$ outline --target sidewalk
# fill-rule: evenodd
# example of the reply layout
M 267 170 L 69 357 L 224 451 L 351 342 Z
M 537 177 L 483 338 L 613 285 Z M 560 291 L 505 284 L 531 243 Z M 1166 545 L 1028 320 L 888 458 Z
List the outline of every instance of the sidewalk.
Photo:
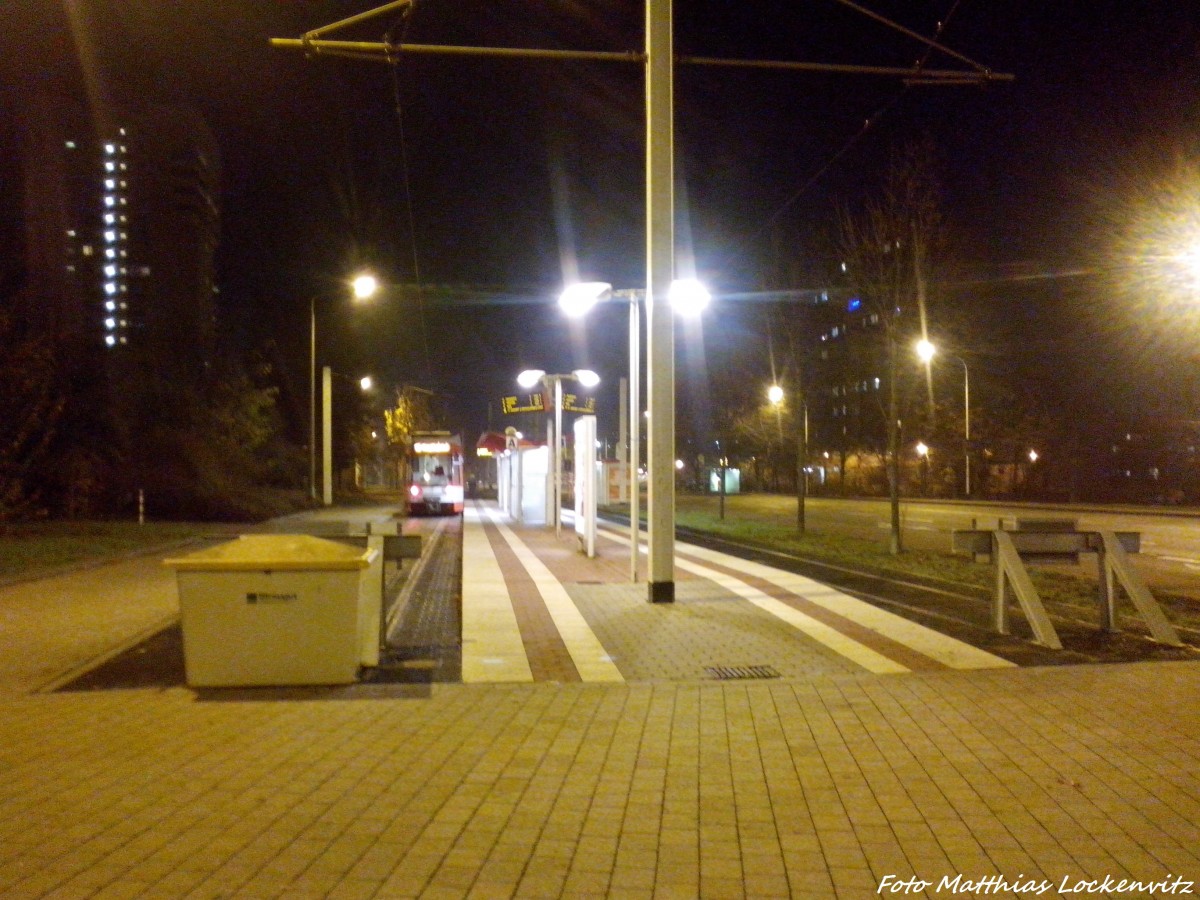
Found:
M 645 603 L 645 586 L 628 584 L 628 546 L 606 539 L 596 561 L 576 554 L 571 534 L 490 524 L 468 515 L 464 527 L 464 678 L 473 640 L 508 646 L 507 657 L 474 653 L 474 671 L 491 673 L 525 659 L 529 679 L 433 685 L 428 696 L 327 700 L 317 691 L 194 693 L 186 688 L 47 694 L 14 677 L 0 684 L 0 897 L 378 898 L 439 897 L 873 897 L 884 878 L 904 896 L 1030 896 L 1046 878 L 1045 896 L 1079 895 L 1095 880 L 1097 892 L 1134 897 L 1196 894 L 1200 885 L 1118 891 L 1120 879 L 1200 881 L 1200 664 L 1174 663 L 1028 669 L 957 667 L 984 658 L 944 657 L 919 633 L 882 635 L 878 619 L 842 632 L 851 610 L 811 584 L 773 584 L 770 572 L 747 572 L 681 547 L 677 603 L 667 609 Z M 0 626 L 7 658 L 32 634 L 56 665 L 77 660 L 81 635 L 67 623 L 93 608 L 87 627 L 124 608 L 130 620 L 112 625 L 106 640 L 171 613 L 169 600 L 108 568 L 80 574 L 68 593 L 57 579 L 0 591 Z M 704 669 L 711 663 L 772 665 L 782 678 L 716 681 Z M 467 611 L 481 602 L 495 617 L 468 635 Z M 54 630 L 39 623 L 38 593 L 58 610 Z M 877 673 L 853 643 L 900 667 Z M 521 586 L 505 613 L 498 594 L 510 581 Z M 794 625 L 789 609 L 812 620 Z

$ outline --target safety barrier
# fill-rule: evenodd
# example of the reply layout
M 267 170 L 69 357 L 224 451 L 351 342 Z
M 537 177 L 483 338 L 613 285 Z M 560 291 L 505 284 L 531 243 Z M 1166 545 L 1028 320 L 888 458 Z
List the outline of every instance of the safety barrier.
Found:
M 1140 551 L 1140 534 L 1135 532 L 1077 531 L 1071 520 L 1017 520 L 1018 530 L 990 529 L 956 530 L 952 532 L 953 552 L 970 554 L 978 561 L 987 556 L 996 564 L 996 579 L 992 608 L 992 625 L 998 633 L 1009 634 L 1008 610 L 1015 597 L 1033 631 L 1035 642 L 1052 649 L 1062 649 L 1062 644 L 1029 575 L 1025 564 L 1077 562 L 1083 553 L 1096 554 L 1098 562 L 1098 603 L 1101 629 L 1108 631 L 1119 631 L 1116 612 L 1118 588 L 1123 589 L 1156 641 L 1173 646 L 1184 646 L 1182 641 L 1130 561 L 1129 554 Z

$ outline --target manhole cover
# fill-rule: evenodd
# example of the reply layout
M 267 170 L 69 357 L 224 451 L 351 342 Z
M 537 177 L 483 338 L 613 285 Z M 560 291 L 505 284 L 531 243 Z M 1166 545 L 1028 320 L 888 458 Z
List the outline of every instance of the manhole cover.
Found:
M 781 677 L 779 672 L 769 665 L 755 665 L 753 666 L 714 666 L 704 667 L 709 677 L 720 680 L 770 679 Z

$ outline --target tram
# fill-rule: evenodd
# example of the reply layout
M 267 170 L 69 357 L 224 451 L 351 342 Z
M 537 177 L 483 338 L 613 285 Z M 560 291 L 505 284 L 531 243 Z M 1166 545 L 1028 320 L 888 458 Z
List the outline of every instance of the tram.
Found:
M 449 515 L 463 512 L 464 500 L 463 473 L 463 455 L 460 437 L 447 431 L 414 432 L 409 457 L 410 480 L 407 492 L 409 514 Z

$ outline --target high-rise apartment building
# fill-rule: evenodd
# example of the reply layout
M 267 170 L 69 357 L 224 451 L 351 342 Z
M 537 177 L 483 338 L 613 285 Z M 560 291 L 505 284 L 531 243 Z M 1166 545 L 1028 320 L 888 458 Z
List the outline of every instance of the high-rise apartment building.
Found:
M 213 264 L 218 238 L 219 161 L 214 142 L 199 117 L 188 111 L 148 103 L 107 105 L 99 111 L 59 96 L 34 96 L 17 109 L 15 135 L 21 200 L 16 216 L 8 216 L 9 245 L 22 247 L 22 259 L 7 286 L 10 298 L 28 319 L 73 346 L 101 348 L 111 356 L 127 352 L 163 366 L 177 377 L 195 377 L 211 351 Z

